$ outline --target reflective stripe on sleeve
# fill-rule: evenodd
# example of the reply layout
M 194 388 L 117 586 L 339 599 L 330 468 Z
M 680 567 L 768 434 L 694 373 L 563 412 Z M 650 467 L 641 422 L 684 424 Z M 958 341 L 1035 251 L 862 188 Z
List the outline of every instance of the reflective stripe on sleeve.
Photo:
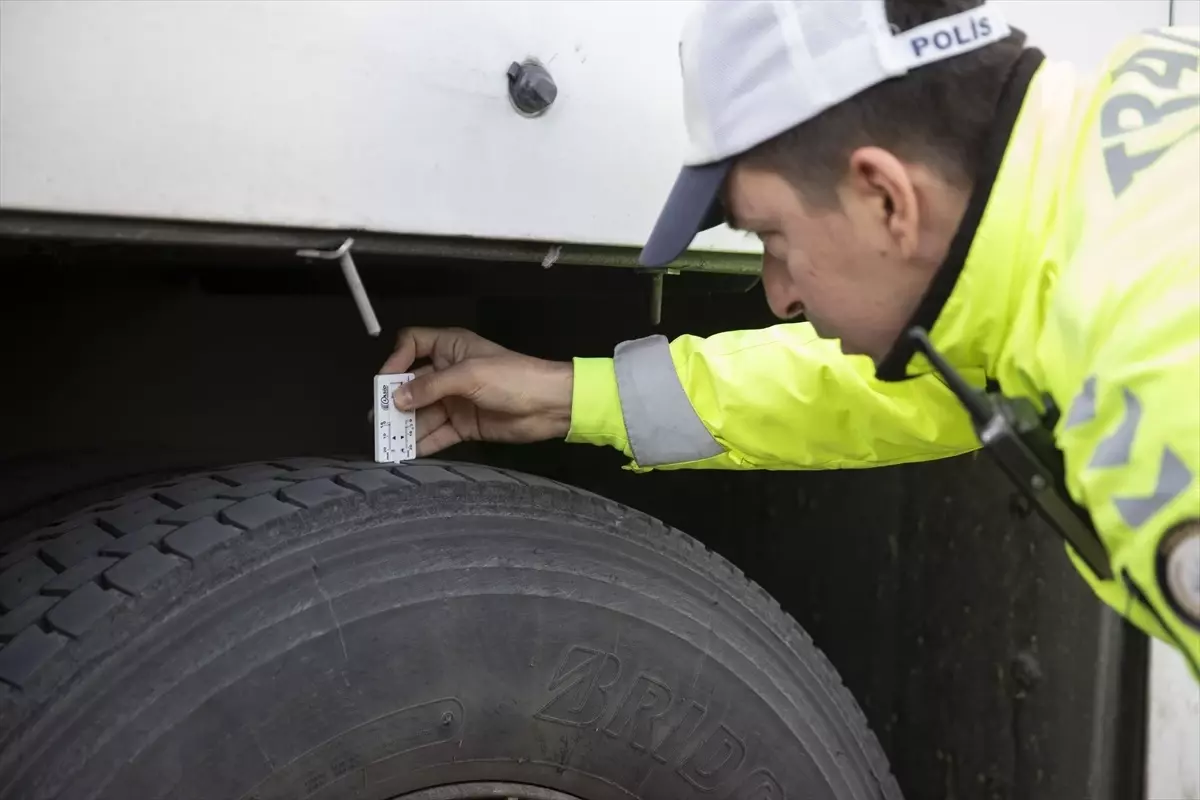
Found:
M 725 450 L 710 434 L 693 407 L 677 375 L 666 337 L 658 334 L 622 343 L 615 348 L 614 365 L 621 406 L 628 438 L 634 459 L 639 466 L 649 467 L 696 461 L 720 455 Z

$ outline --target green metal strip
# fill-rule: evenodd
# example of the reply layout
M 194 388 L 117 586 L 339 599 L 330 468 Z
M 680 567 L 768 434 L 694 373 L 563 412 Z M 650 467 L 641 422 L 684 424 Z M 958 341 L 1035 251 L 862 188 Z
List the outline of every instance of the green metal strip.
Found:
M 547 266 L 578 265 L 641 269 L 636 248 L 567 243 L 557 244 L 526 241 L 388 234 L 363 231 L 236 225 L 151 219 L 4 211 L 0 213 L 0 237 L 136 245 L 174 245 L 194 247 L 227 247 L 280 250 L 336 248 L 349 236 L 354 237 L 354 252 L 399 257 L 449 258 L 504 262 L 541 263 Z M 751 253 L 691 251 L 669 266 L 669 270 L 740 275 L 758 275 L 761 268 L 761 256 Z

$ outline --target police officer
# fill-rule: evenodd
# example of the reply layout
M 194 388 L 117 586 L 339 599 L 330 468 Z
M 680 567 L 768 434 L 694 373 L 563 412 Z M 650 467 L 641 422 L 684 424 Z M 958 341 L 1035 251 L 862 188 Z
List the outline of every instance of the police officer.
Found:
M 1100 597 L 1149 633 L 1179 648 L 1200 677 L 1200 86 L 1200 29 L 1179 27 L 1141 33 L 1115 47 L 1094 77 L 1046 58 L 1006 24 L 997 7 L 972 0 L 760 1 L 704 3 L 684 31 L 680 51 L 688 141 L 683 168 L 642 253 L 642 264 L 661 267 L 682 254 L 698 232 L 723 222 L 758 236 L 764 248 L 762 278 L 769 306 L 787 324 L 702 338 L 654 336 L 618 345 L 613 357 L 550 362 L 517 354 L 464 330 L 407 329 L 382 371 L 400 373 L 425 356 L 432 361 L 395 399 L 401 408 L 417 408 L 421 456 L 464 440 L 526 442 L 552 438 L 616 447 L 637 468 L 805 469 L 866 467 L 947 457 L 1005 439 L 1011 416 L 967 413 L 953 379 L 1036 410 L 1061 468 L 1060 498 L 1079 510 L 1092 543 L 1067 535 L 1071 560 Z M 1029 475 L 1044 488 L 1053 465 L 1035 459 Z M 935 374 L 943 360 L 954 375 Z

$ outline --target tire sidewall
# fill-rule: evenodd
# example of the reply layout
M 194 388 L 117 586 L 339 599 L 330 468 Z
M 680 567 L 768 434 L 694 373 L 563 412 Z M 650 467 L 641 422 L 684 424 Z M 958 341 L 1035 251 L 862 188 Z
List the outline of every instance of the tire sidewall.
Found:
M 648 798 L 766 800 L 846 796 L 835 751 L 846 731 L 832 692 L 749 606 L 744 580 L 730 572 L 708 571 L 653 521 L 591 495 L 504 483 L 406 487 L 341 499 L 249 532 L 163 580 L 152 592 L 113 614 L 31 687 L 48 699 L 30 718 L 39 734 L 29 740 L 38 757 L 20 772 L 29 797 L 383 798 L 447 783 L 490 780 L 531 783 L 593 800 Z

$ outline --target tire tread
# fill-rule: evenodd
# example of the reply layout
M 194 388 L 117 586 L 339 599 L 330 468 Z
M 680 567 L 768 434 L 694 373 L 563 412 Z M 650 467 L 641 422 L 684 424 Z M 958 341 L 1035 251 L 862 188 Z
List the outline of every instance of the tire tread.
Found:
M 0 549 L 0 612 L 0 663 L 0 690 L 21 690 L 70 638 L 78 638 L 116 609 L 151 591 L 157 582 L 247 532 L 324 505 L 405 487 L 471 483 L 517 485 L 536 491 L 556 490 L 598 507 L 619 520 L 644 543 L 709 577 L 719 578 L 727 591 L 748 596 L 742 601 L 790 649 L 800 651 L 855 736 L 881 796 L 895 799 L 901 795 L 864 715 L 827 658 L 773 597 L 735 566 L 690 537 L 648 515 L 589 492 L 546 478 L 488 466 L 427 460 L 388 467 L 370 462 L 315 458 L 298 458 L 235 466 L 188 475 L 83 510 Z

